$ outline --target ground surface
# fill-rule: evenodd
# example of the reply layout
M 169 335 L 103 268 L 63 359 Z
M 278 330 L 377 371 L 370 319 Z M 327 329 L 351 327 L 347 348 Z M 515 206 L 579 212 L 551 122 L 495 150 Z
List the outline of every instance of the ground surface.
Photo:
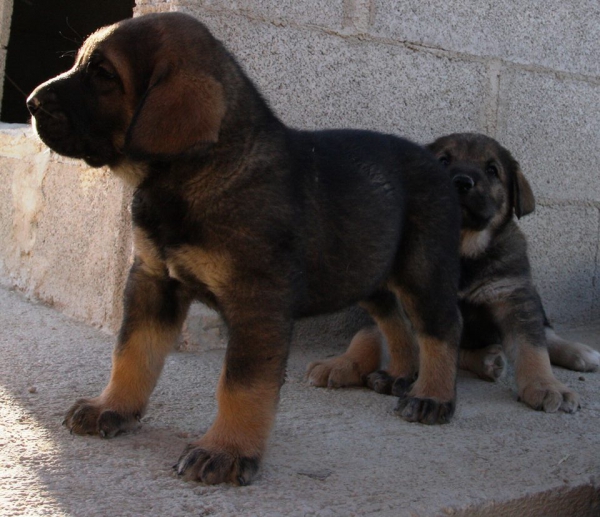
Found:
M 0 515 L 7 517 L 22 515 L 59 516 L 345 516 L 418 516 L 453 515 L 488 515 L 485 509 L 496 508 L 495 515 L 526 515 L 528 511 L 507 510 L 511 505 L 556 498 L 556 515 L 600 515 L 599 507 L 592 508 L 600 482 L 600 373 L 581 374 L 556 368 L 557 377 L 577 390 L 582 398 L 582 409 L 574 415 L 538 413 L 517 402 L 511 377 L 494 384 L 463 376 L 458 379 L 459 409 L 450 425 L 434 427 L 406 423 L 393 414 L 394 398 L 359 389 L 335 391 L 308 387 L 302 376 L 308 361 L 341 351 L 340 344 L 315 346 L 300 342 L 292 352 L 287 383 L 283 388 L 277 422 L 260 476 L 250 487 L 206 486 L 179 480 L 170 469 L 187 443 L 208 427 L 215 413 L 214 392 L 224 351 L 171 354 L 140 429 L 111 440 L 70 435 L 61 425 L 64 412 L 77 397 L 97 395 L 107 382 L 113 338 L 92 328 L 71 321 L 53 309 L 25 301 L 19 294 L 0 289 Z M 564 332 L 592 345 L 600 340 L 600 327 Z M 579 499 L 568 499 L 579 490 Z M 573 508 L 564 514 L 564 504 Z

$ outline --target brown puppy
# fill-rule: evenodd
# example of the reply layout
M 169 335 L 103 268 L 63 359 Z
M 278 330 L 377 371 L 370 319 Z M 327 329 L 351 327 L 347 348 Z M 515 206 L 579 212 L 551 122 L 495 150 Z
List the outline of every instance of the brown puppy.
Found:
M 312 132 L 288 129 L 273 113 L 234 59 L 198 20 L 179 13 L 137 17 L 98 31 L 84 43 L 71 70 L 37 88 L 27 101 L 39 136 L 53 150 L 97 166 L 107 165 L 135 187 L 132 204 L 135 257 L 125 292 L 123 323 L 114 354 L 110 383 L 98 397 L 78 400 L 68 412 L 64 423 L 73 433 L 112 436 L 134 425 L 145 410 L 167 355 L 194 298 L 219 309 L 228 327 L 230 338 L 217 393 L 218 414 L 206 434 L 186 449 L 175 467 L 179 474 L 208 483 L 248 483 L 258 469 L 273 422 L 284 373 L 294 318 L 335 311 L 360 301 L 386 329 L 394 330 L 396 296 L 406 306 L 420 349 L 420 377 L 406 398 L 402 416 L 411 422 L 444 423 L 454 412 L 457 353 L 461 326 L 457 304 L 460 213 L 450 179 L 437 160 L 426 149 L 391 135 L 347 130 Z
M 459 194 L 462 216 L 460 255 L 461 259 L 460 304 L 464 322 L 460 367 L 475 372 L 484 379 L 495 380 L 504 370 L 504 351 L 515 363 L 519 397 L 531 407 L 551 412 L 559 409 L 570 413 L 578 408 L 578 395 L 553 378 L 548 357 L 555 364 L 578 371 L 594 371 L 600 363 L 600 353 L 584 345 L 567 341 L 556 335 L 546 318 L 540 299 L 532 282 L 526 250 L 526 242 L 513 217 L 519 218 L 532 212 L 535 205 L 533 194 L 518 164 L 508 151 L 491 138 L 478 134 L 454 134 L 439 139 L 428 146 L 445 166 Z M 309 364 L 308 375 L 312 385 L 333 387 L 362 384 L 364 378 L 380 360 L 380 334 L 374 330 L 358 333 L 348 350 L 342 356 Z M 388 371 L 373 373 L 366 376 L 368 384 L 378 391 L 395 393 L 398 389 L 392 384 L 397 371 L 415 367 L 397 364 L 402 361 L 414 361 L 415 349 L 408 335 L 405 358 L 397 358 L 397 352 L 392 352 Z M 400 391 L 406 390 L 402 383 Z

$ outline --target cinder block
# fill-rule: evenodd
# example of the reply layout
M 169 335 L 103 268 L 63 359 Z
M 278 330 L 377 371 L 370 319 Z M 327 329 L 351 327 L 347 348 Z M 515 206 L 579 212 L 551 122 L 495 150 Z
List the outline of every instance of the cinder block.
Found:
M 236 15 L 210 12 L 199 7 L 185 9 L 200 18 L 235 55 L 286 124 L 302 128 L 325 128 L 350 127 L 398 133 L 418 141 L 427 142 L 444 133 L 460 130 L 481 130 L 485 124 L 484 106 L 487 84 L 486 68 L 482 64 L 449 59 L 422 52 L 411 51 L 404 47 L 363 41 L 299 27 L 277 27 Z
M 315 25 L 340 30 L 343 25 L 345 0 L 304 0 L 300 2 L 295 0 L 255 0 L 251 2 L 244 0 L 208 0 L 200 2 L 193 0 L 176 0 L 170 3 L 177 11 L 182 8 L 199 9 L 216 12 L 225 11 L 243 13 L 249 16 L 282 26 L 287 23 Z
M 501 76 L 497 136 L 513 153 L 520 162 L 525 174 L 531 181 L 536 196 L 554 199 L 596 201 L 600 200 L 600 182 L 598 178 L 598 165 L 600 161 L 600 85 L 563 78 L 559 79 L 556 75 L 515 70 L 504 70 Z
M 485 57 L 493 57 L 517 63 L 547 67 L 558 70 L 595 76 L 600 75 L 600 63 L 597 57 L 600 53 L 600 12 L 596 3 L 587 0 L 531 2 L 510 0 L 469 2 L 462 0 L 435 0 L 425 2 L 421 0 L 373 0 L 372 24 L 371 33 L 378 36 L 402 41 L 406 40 L 428 46 Z
M 595 266 L 599 227 L 599 212 L 595 207 L 561 206 L 539 206 L 533 214 L 522 219 L 519 224 L 528 238 L 530 260 L 532 264 L 534 279 L 548 315 L 553 322 L 574 324 L 580 322 L 587 322 L 600 318 L 600 311 L 594 307 L 595 281 Z

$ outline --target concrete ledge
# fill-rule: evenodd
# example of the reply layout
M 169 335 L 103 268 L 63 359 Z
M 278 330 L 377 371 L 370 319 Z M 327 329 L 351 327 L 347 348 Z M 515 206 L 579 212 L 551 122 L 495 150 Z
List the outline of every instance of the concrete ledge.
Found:
M 517 402 L 512 376 L 494 384 L 461 375 L 458 380 L 458 408 L 452 423 L 440 427 L 406 423 L 393 414 L 395 399 L 362 389 L 336 390 L 317 389 L 307 386 L 304 375 L 307 362 L 342 350 L 328 342 L 299 340 L 292 352 L 274 431 L 260 477 L 250 487 L 208 487 L 178 479 L 170 469 L 187 443 L 202 435 L 215 415 L 214 393 L 224 354 L 224 350 L 171 354 L 139 429 L 111 440 L 72 436 L 61 426 L 64 412 L 77 397 L 97 395 L 109 378 L 112 337 L 76 322 L 47 307 L 26 302 L 18 294 L 0 289 L 0 493 L 0 513 L 5 517 L 24 515 L 56 516 L 73 515 L 173 516 L 190 515 L 284 517 L 321 516 L 435 517 L 445 515 L 468 517 L 596 517 L 600 510 L 600 433 L 600 373 L 583 374 L 556 369 L 556 377 L 581 393 L 582 409 L 574 415 L 538 413 Z M 600 343 L 600 328 L 584 328 L 568 334 L 592 345 Z
M 117 328 L 121 318 L 121 294 L 130 256 L 130 224 L 128 212 L 130 193 L 107 169 L 91 169 L 82 162 L 63 158 L 51 153 L 34 137 L 29 126 L 1 124 L 0 129 L 0 231 L 3 243 L 0 253 L 0 283 L 17 287 L 29 295 L 59 308 L 71 316 L 111 331 Z

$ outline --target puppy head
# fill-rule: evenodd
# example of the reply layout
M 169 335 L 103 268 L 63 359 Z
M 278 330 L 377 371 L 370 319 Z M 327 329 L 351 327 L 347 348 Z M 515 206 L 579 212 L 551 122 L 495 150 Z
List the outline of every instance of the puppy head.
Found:
M 227 65 L 229 56 L 201 23 L 191 17 L 177 13 L 149 15 L 124 21 L 99 30 L 88 38 L 78 53 L 73 68 L 36 88 L 27 101 L 36 131 L 44 143 L 59 154 L 84 160 L 91 166 L 117 166 L 126 160 L 172 159 L 178 155 L 205 148 L 218 140 L 222 121 L 227 107 L 223 84 L 223 70 Z
M 493 139 L 482 134 L 466 133 L 443 136 L 427 146 L 447 169 L 458 192 L 462 210 L 462 225 L 464 229 L 479 231 L 489 228 L 497 228 L 512 217 L 513 213 L 519 218 L 533 212 L 535 205 L 535 200 L 530 186 L 520 169 L 518 162 L 512 157 L 511 153 Z

